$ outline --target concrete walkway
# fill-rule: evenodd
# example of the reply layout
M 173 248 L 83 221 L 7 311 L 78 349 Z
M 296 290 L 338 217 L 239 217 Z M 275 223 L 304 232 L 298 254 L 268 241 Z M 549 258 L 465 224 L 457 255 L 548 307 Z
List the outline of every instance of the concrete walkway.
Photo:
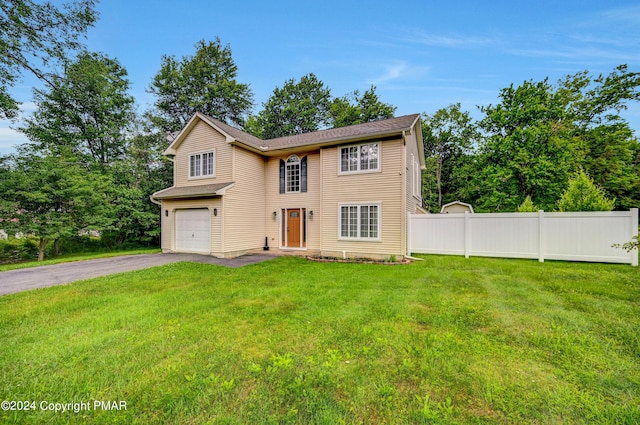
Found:
M 69 283 L 80 280 L 124 272 L 143 269 L 169 263 L 184 261 L 220 265 L 230 267 L 240 267 L 245 265 L 252 264 L 275 258 L 275 255 L 252 254 L 230 259 L 221 259 L 205 255 L 189 254 L 140 254 L 65 263 L 0 272 L 0 295 L 14 293 L 39 288 Z

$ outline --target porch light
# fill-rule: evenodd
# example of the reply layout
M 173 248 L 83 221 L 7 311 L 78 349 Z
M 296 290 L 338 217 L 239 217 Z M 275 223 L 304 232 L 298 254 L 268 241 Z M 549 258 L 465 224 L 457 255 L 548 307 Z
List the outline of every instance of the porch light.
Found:
M 168 210 L 165 210 L 165 217 L 168 217 Z
M 309 217 L 312 221 L 314 214 L 314 213 L 315 212 L 311 211 L 309 213 Z
M 273 219 L 275 220 L 277 216 L 277 212 L 275 211 L 273 211 L 272 216 Z
M 218 211 L 217 208 L 214 208 L 213 211 L 213 215 L 216 216 L 218 215 Z

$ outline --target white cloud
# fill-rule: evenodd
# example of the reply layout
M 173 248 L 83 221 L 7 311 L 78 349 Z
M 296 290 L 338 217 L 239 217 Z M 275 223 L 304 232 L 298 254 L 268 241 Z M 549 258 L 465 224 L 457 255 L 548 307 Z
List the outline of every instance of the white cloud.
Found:
M 480 36 L 448 35 L 431 34 L 420 30 L 414 30 L 409 35 L 407 41 L 414 43 L 436 47 L 446 47 L 450 48 L 459 47 L 472 47 L 494 45 L 500 41 L 492 37 Z
M 7 154 L 11 153 L 15 151 L 15 146 L 21 144 L 28 142 L 26 136 L 10 128 L 2 126 L 4 127 L 0 127 L 0 154 Z
M 396 61 L 383 66 L 383 70 L 376 76 L 368 79 L 367 83 L 375 86 L 393 81 L 400 80 L 414 79 L 418 77 L 423 77 L 429 71 L 428 67 L 412 65 L 405 61 Z

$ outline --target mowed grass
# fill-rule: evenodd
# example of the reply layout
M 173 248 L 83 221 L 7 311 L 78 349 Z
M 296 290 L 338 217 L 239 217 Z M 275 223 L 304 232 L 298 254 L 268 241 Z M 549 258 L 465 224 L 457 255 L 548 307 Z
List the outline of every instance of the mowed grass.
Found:
M 7 264 L 0 264 L 0 272 L 4 271 L 29 268 L 64 263 L 88 260 L 92 259 L 105 258 L 128 255 L 150 254 L 161 253 L 161 248 L 139 248 L 137 249 L 133 249 L 112 251 L 92 253 L 78 253 L 64 254 L 54 258 L 41 261 L 33 260 Z
M 238 269 L 194 263 L 180 263 L 19 294 L 0 297 L 0 400 L 36 400 L 37 411 L 0 411 L 0 423 L 245 424 L 507 424 L 640 423 L 640 270 L 629 266 L 430 256 L 407 266 L 317 263 L 285 257 Z M 89 402 L 92 410 L 60 413 L 39 410 L 41 403 Z M 126 401 L 126 411 L 93 409 L 93 400 Z

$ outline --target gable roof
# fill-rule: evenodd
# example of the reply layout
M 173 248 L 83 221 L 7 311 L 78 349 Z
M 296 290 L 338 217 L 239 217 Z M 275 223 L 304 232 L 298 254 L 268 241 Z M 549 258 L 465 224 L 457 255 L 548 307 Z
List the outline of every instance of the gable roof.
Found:
M 197 122 L 204 121 L 224 135 L 228 143 L 237 143 L 253 151 L 269 156 L 270 153 L 281 154 L 283 150 L 293 150 L 300 148 L 318 147 L 348 142 L 399 135 L 412 132 L 420 117 L 419 113 L 415 114 L 343 127 L 329 129 L 272 139 L 263 140 L 214 118 L 197 112 L 175 138 L 164 153 L 166 155 L 175 155 L 178 146 Z M 421 131 L 421 127 L 417 125 L 417 132 Z

